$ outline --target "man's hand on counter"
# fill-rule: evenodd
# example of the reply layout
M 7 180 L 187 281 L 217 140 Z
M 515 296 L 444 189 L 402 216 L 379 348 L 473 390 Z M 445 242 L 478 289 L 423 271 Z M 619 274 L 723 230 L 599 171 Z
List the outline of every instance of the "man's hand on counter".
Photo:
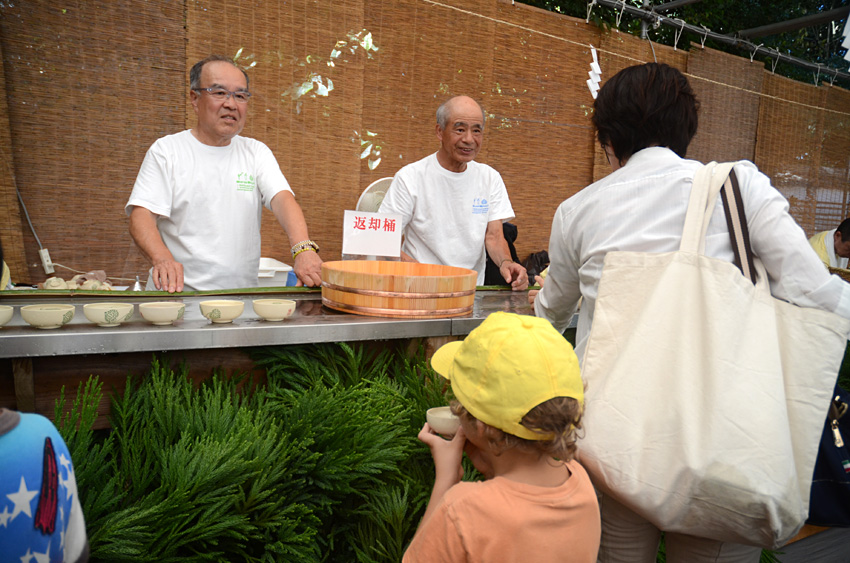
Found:
M 505 281 L 511 284 L 512 290 L 517 291 L 522 291 L 528 288 L 528 278 L 526 269 L 521 265 L 511 260 L 503 260 L 499 269 L 501 274 Z
M 311 250 L 299 253 L 294 260 L 294 270 L 297 277 L 299 286 L 313 287 L 317 287 L 321 286 L 321 269 L 322 261 L 318 254 Z
M 163 259 L 153 263 L 152 277 L 154 285 L 158 290 L 167 291 L 171 293 L 183 291 L 184 281 L 183 265 L 172 258 L 170 259 Z

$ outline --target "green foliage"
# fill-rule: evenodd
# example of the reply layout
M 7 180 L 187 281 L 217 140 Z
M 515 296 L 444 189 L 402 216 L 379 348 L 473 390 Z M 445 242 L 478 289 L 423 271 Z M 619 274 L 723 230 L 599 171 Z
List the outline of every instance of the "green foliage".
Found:
M 257 562 L 294 561 L 351 561 L 375 563 L 399 561 L 425 509 L 435 473 L 428 449 L 415 440 L 427 409 L 448 402 L 446 382 L 427 367 L 422 348 L 412 357 L 394 350 L 347 344 L 315 345 L 256 349 L 252 355 L 257 365 L 266 368 L 266 383 L 254 387 L 245 375 L 215 376 L 196 387 L 189 379 L 186 365 L 173 370 L 155 357 L 149 374 L 140 381 L 129 380 L 122 396 L 112 396 L 112 431 L 92 431 L 103 390 L 96 376 L 80 387 L 71 408 L 67 408 L 63 392 L 56 404 L 54 420 L 70 449 L 87 524 L 93 561 L 234 561 Z M 850 346 L 840 375 L 846 386 L 850 370 Z M 465 460 L 465 480 L 481 477 Z M 760 563 L 776 562 L 776 553 L 763 551 Z M 663 543 L 657 561 L 665 561 Z
M 112 453 L 114 449 L 114 436 L 107 432 L 97 437 L 92 429 L 97 415 L 97 407 L 102 397 L 102 386 L 97 377 L 92 377 L 84 384 L 80 384 L 73 404 L 67 412 L 63 386 L 55 406 L 54 420 L 59 431 L 68 446 L 74 465 L 78 489 L 85 492 L 81 499 L 91 545 L 113 545 L 120 528 L 115 526 L 114 515 L 119 508 L 121 499 L 119 482 L 112 460 Z M 104 555 L 115 555 L 112 548 L 104 550 Z
M 353 561 L 372 562 L 399 561 L 423 513 L 433 479 L 433 467 L 428 450 L 415 439 L 427 408 L 446 403 L 444 382 L 426 367 L 422 350 L 413 358 L 396 351 L 342 344 L 260 349 L 253 354 L 257 364 L 266 368 L 266 383 L 253 387 L 244 375 L 216 375 L 196 387 L 188 377 L 186 365 L 173 369 L 155 357 L 149 374 L 140 380 L 129 380 L 123 395 L 112 397 L 111 431 L 92 431 L 102 393 L 97 377 L 80 386 L 74 404 L 66 411 L 64 396 L 57 402 L 55 420 L 72 453 L 94 561 L 249 561 Z
M 320 529 L 327 561 L 398 561 L 423 512 L 433 479 L 433 466 L 428 452 L 415 438 L 424 421 L 424 410 L 446 402 L 439 377 L 426 367 L 422 350 L 412 359 L 400 353 L 340 343 L 298 347 L 262 349 L 253 355 L 257 364 L 267 368 L 268 391 L 264 399 L 277 411 L 287 426 L 322 456 L 304 481 L 323 492 L 312 496 L 313 507 L 327 525 Z
M 681 20 L 696 27 L 703 26 L 715 33 L 733 36 L 740 31 L 793 20 L 847 5 L 842 0 L 814 1 L 786 0 L 716 0 L 712 2 L 697 2 L 683 5 L 663 12 L 664 17 Z M 848 67 L 843 55 L 841 32 L 847 17 L 833 21 L 809 26 L 802 29 L 750 39 L 750 43 L 761 46 L 754 59 L 762 62 L 771 70 L 774 62 L 764 54 L 770 48 L 806 61 L 845 71 Z M 600 27 L 613 28 L 639 36 L 642 28 L 640 20 L 625 13 L 616 26 L 619 9 L 595 5 L 590 12 L 590 21 Z M 588 2 L 584 0 L 520 0 L 520 2 L 555 12 L 583 19 L 588 19 Z M 690 42 L 699 43 L 704 40 L 703 36 L 686 31 L 676 42 L 677 29 L 664 25 L 657 27 L 649 26 L 649 38 L 654 42 L 688 50 Z M 812 71 L 787 63 L 781 62 L 776 65 L 775 73 L 812 84 L 815 76 Z M 726 43 L 708 39 L 704 44 L 708 47 L 740 56 L 750 56 L 750 50 Z M 627 0 L 628 5 L 645 8 L 643 0 Z M 663 5 L 663 0 L 649 2 L 649 7 Z M 838 79 L 835 83 L 847 88 L 846 80 Z M 822 74 L 820 79 L 825 80 L 827 76 Z

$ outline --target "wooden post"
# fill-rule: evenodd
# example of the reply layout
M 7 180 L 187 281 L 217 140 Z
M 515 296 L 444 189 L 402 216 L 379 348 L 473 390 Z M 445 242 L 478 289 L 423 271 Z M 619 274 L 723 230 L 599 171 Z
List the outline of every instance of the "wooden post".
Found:
M 12 364 L 15 393 L 17 404 L 17 410 L 23 412 L 35 412 L 35 400 L 34 387 L 33 366 L 31 358 L 12 358 Z

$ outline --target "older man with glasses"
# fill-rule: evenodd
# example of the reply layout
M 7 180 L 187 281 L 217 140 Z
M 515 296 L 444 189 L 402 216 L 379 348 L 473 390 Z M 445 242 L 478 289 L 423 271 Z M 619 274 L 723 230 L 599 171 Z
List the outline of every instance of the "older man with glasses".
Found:
M 271 210 L 291 241 L 295 272 L 300 282 L 307 286 L 320 286 L 321 260 L 318 255 L 319 246 L 310 239 L 303 213 L 271 150 L 262 142 L 238 135 L 244 127 L 250 96 L 248 75 L 228 57 L 213 55 L 195 63 L 190 72 L 190 98 L 198 123 L 191 129 L 158 139 L 148 151 L 125 209 L 130 218 L 130 234 L 152 265 L 146 288 L 168 291 L 207 290 L 257 286 L 260 254 L 260 224 L 263 205 Z

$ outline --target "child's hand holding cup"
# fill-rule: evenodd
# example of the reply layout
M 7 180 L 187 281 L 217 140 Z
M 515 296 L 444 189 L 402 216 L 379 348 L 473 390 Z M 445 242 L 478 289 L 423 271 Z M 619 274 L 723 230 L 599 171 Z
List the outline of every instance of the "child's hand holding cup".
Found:
M 430 408 L 426 412 L 426 419 L 428 423 L 435 432 L 449 439 L 455 435 L 460 425 L 460 421 L 458 417 L 451 412 L 451 408 L 447 406 Z

